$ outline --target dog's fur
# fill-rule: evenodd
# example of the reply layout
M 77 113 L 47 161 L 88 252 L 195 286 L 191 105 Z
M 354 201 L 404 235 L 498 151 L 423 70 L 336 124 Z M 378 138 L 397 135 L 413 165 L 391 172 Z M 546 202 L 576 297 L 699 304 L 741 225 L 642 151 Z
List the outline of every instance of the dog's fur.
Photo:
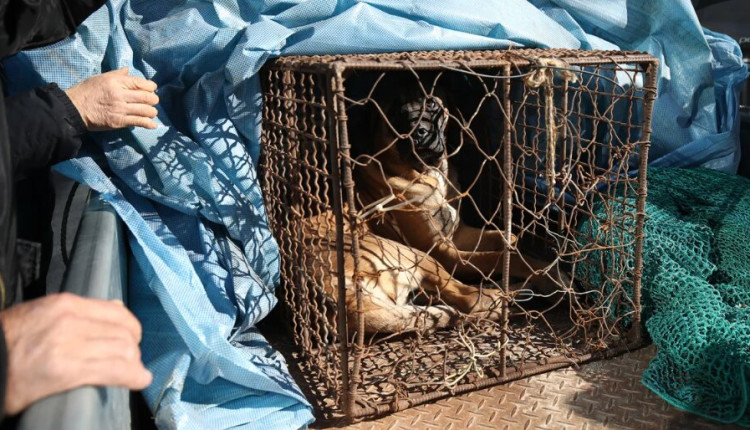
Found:
M 375 218 L 356 232 L 360 249 L 359 273 L 362 289 L 361 314 L 357 309 L 351 231 L 345 231 L 344 262 L 347 318 L 350 331 L 354 329 L 360 316 L 364 318 L 364 330 L 368 333 L 395 333 L 413 330 L 424 331 L 450 326 L 461 312 L 496 319 L 501 313 L 500 291 L 469 286 L 463 283 L 501 275 L 505 252 L 516 240 L 499 230 L 475 228 L 462 223 L 459 215 L 460 191 L 446 153 L 445 134 L 448 112 L 438 94 L 425 95 L 417 88 L 406 88 L 395 97 L 378 101 L 389 120 L 377 119 L 369 153 L 360 156 L 355 171 L 356 192 L 363 207 L 368 207 L 389 196 L 396 198 L 388 206 L 402 202 L 401 207 Z M 327 295 L 338 301 L 335 275 L 341 270 L 336 259 L 335 223 L 330 211 L 306 219 L 303 228 L 308 273 L 314 273 L 316 283 L 325 286 Z M 511 257 L 510 276 L 525 280 L 532 279 L 546 290 L 558 288 L 550 277 L 542 273 L 548 264 L 529 258 L 522 258 L 514 253 Z
M 394 100 L 385 102 L 389 122 L 381 120 L 373 138 L 372 156 L 359 157 L 364 167 L 358 167 L 356 184 L 359 197 L 364 207 L 386 196 L 394 195 L 400 202 L 412 202 L 399 209 L 386 212 L 381 219 L 374 218 L 370 223 L 371 230 L 379 235 L 408 245 L 427 253 L 441 263 L 448 272 L 465 282 L 494 277 L 501 273 L 504 254 L 509 245 L 515 244 L 516 239 L 512 234 L 507 241 L 505 231 L 474 228 L 463 223 L 460 218 L 460 192 L 456 173 L 448 161 L 445 134 L 448 112 L 439 93 L 424 95 L 417 87 L 401 92 Z M 566 276 L 559 276 L 555 281 L 546 273 L 549 263 L 513 252 L 510 263 L 510 277 L 532 281 L 544 294 L 559 289 L 558 284 Z
M 454 278 L 433 258 L 411 247 L 373 234 L 366 225 L 362 225 L 357 233 L 359 248 L 358 273 L 361 278 L 362 294 L 361 314 L 358 310 L 354 280 L 354 256 L 352 252 L 351 230 L 344 226 L 344 267 L 346 291 L 345 298 L 349 331 L 354 331 L 361 315 L 364 319 L 364 329 L 366 333 L 396 333 L 414 331 L 427 331 L 452 325 L 458 316 L 458 312 L 496 319 L 501 313 L 501 302 L 498 290 L 483 290 L 464 284 Z M 332 213 L 328 211 L 319 215 L 306 218 L 302 226 L 304 241 L 306 273 L 311 274 L 316 284 L 324 286 L 326 295 L 339 301 L 336 277 L 341 269 L 337 263 L 335 219 Z

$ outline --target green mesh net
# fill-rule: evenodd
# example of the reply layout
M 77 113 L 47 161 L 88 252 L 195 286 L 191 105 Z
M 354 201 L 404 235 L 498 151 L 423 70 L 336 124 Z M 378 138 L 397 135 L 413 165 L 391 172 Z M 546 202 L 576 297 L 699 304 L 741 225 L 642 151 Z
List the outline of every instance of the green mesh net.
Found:
M 750 426 L 750 248 L 750 180 L 709 170 L 650 169 L 644 245 L 644 270 L 642 284 L 644 325 L 659 350 L 642 377 L 644 384 L 676 407 L 718 421 Z M 585 277 L 595 285 L 607 285 L 603 275 L 585 266 L 576 275 Z M 596 237 L 598 222 L 592 219 L 579 226 L 583 236 Z M 591 254 L 589 258 L 599 259 L 604 257 Z

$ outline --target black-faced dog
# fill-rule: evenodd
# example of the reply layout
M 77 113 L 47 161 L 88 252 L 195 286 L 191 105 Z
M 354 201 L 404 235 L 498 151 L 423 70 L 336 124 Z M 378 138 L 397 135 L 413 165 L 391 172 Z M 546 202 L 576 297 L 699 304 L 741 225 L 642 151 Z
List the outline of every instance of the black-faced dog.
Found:
M 354 263 L 350 226 L 345 226 L 343 268 L 337 263 L 334 215 L 329 211 L 305 219 L 302 228 L 306 254 L 306 269 L 324 289 L 326 295 L 338 301 L 336 275 L 343 269 L 346 286 L 345 304 L 349 331 L 354 331 L 360 318 L 364 318 L 364 332 L 369 333 L 393 333 L 430 330 L 452 326 L 460 312 L 497 320 L 501 311 L 501 292 L 495 289 L 480 289 L 463 283 L 499 275 L 507 245 L 515 243 L 515 236 L 507 240 L 504 231 L 475 228 L 462 223 L 457 209 L 461 195 L 455 173 L 448 162 L 445 134 L 449 114 L 441 96 L 435 92 L 426 94 L 417 87 L 403 87 L 397 96 L 379 101 L 379 112 L 386 112 L 388 121 L 376 113 L 372 128 L 358 137 L 369 141 L 369 152 L 358 156 L 355 171 L 355 189 L 360 205 L 360 213 L 374 210 L 383 212 L 365 224 L 359 224 L 355 233 L 359 243 L 358 277 L 362 291 L 360 310 L 357 303 Z M 547 263 L 513 254 L 511 258 L 510 276 L 532 280 L 548 288 L 557 288 L 555 282 L 542 272 Z
M 446 130 L 449 114 L 439 87 L 427 92 L 421 86 L 407 85 L 395 96 L 381 101 L 381 110 L 386 112 L 388 121 L 377 121 L 373 131 L 371 152 L 358 158 L 363 165 L 356 168 L 356 189 L 364 208 L 391 196 L 402 205 L 396 209 L 385 211 L 381 218 L 373 218 L 369 224 L 371 231 L 381 236 L 411 246 L 435 258 L 447 271 L 464 283 L 501 275 L 504 254 L 509 246 L 515 243 L 516 238 L 498 229 L 476 228 L 462 223 L 458 207 L 462 197 L 457 173 L 449 161 L 446 143 Z M 550 263 L 512 253 L 509 270 L 512 278 L 531 281 L 533 287 L 544 293 L 559 290 L 559 285 L 568 281 L 565 275 L 557 274 L 555 280 L 548 272 Z

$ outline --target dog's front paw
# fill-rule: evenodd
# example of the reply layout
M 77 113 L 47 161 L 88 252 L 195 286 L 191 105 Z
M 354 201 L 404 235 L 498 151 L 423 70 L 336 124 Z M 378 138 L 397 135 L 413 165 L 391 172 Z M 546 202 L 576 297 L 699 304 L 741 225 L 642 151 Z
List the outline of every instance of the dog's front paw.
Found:
M 438 179 L 427 176 L 422 176 L 415 180 L 410 180 L 397 176 L 392 176 L 387 179 L 387 183 L 391 189 L 395 194 L 401 194 L 414 196 L 417 195 L 428 196 L 436 192 L 439 186 Z
M 432 184 L 433 178 L 426 178 L 430 181 L 410 181 L 400 177 L 391 177 L 387 181 L 392 193 L 399 202 L 406 203 L 407 207 L 424 209 L 439 208 L 447 205 L 444 200 L 440 195 L 436 184 Z

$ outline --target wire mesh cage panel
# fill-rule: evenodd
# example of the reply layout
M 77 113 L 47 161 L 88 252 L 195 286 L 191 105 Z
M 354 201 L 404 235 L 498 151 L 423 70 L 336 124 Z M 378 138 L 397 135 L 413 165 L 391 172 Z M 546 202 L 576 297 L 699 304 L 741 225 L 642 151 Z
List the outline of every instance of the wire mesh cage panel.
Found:
M 394 54 L 280 58 L 268 64 L 261 73 L 264 97 L 261 174 L 270 224 L 281 250 L 283 284 L 280 291 L 287 321 L 297 347 L 294 358 L 321 415 L 342 413 L 351 418 L 382 414 L 430 400 L 625 351 L 640 344 L 640 283 L 647 159 L 652 104 L 656 93 L 656 60 L 642 53 L 553 50 L 509 50 L 505 51 L 412 52 Z

